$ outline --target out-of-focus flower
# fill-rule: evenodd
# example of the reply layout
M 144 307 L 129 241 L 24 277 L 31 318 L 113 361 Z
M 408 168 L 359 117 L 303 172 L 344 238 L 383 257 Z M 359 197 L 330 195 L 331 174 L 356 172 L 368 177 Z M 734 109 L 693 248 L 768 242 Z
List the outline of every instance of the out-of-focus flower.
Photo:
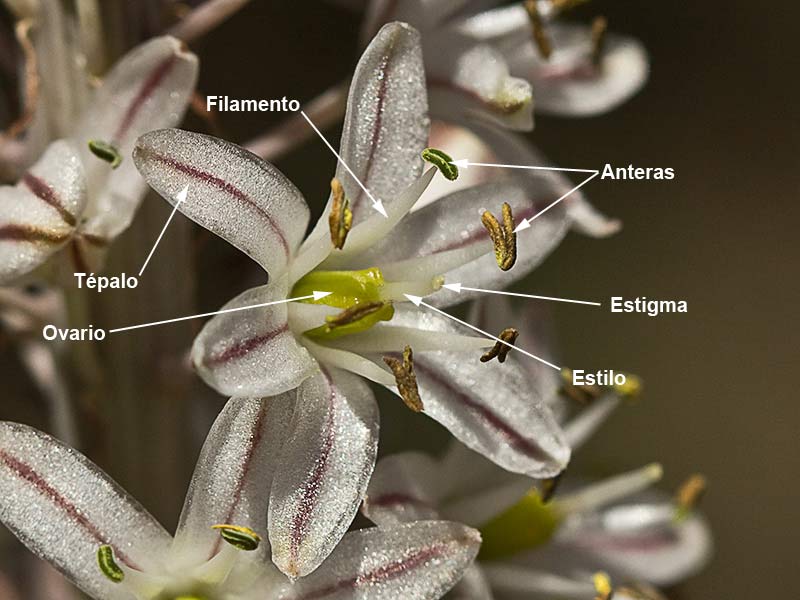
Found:
M 467 523 L 480 530 L 484 539 L 478 562 L 453 591 L 453 596 L 473 599 L 558 597 L 590 600 L 599 596 L 590 575 L 602 569 L 616 581 L 635 581 L 615 588 L 614 597 L 656 600 L 662 597 L 648 585 L 671 585 L 697 572 L 706 562 L 711 552 L 711 538 L 705 520 L 693 510 L 702 488 L 702 480 L 694 477 L 675 498 L 647 489 L 661 477 L 661 467 L 652 465 L 596 483 L 571 482 L 570 478 L 533 482 L 530 478 L 505 471 L 455 442 L 441 460 L 413 451 L 382 458 L 375 469 L 362 511 L 380 527 L 418 519 L 445 518 Z M 639 391 L 635 378 L 625 388 L 575 388 L 564 382 L 556 371 L 526 362 L 529 380 L 558 417 L 573 453 L 580 448 L 625 398 Z M 520 332 L 526 350 L 552 354 L 553 350 L 542 327 L 546 321 L 539 310 L 512 317 L 534 327 Z M 502 299 L 490 310 L 486 301 L 476 302 L 471 319 L 483 327 L 490 327 L 510 315 L 509 304 Z M 588 403 L 573 417 L 566 416 L 576 401 Z
M 477 532 L 463 525 L 439 521 L 408 524 L 385 529 L 366 529 L 347 534 L 330 557 L 313 575 L 291 584 L 268 559 L 269 543 L 258 534 L 266 532 L 267 508 L 277 463 L 285 459 L 291 440 L 294 403 L 284 399 L 234 399 L 220 414 L 203 447 L 174 540 L 146 511 L 83 455 L 41 432 L 20 424 L 0 423 L 0 518 L 33 552 L 48 561 L 85 592 L 97 600 L 158 600 L 182 598 L 232 600 L 297 600 L 313 598 L 405 598 L 423 600 L 438 598 L 454 585 L 475 557 L 481 540 Z
M 302 521 L 328 545 L 314 545 L 301 533 L 296 544 L 273 542 L 274 560 L 285 573 L 303 575 L 320 563 L 356 512 L 374 464 L 379 412 L 369 388 L 349 371 L 396 390 L 409 405 L 439 421 L 467 445 L 510 470 L 538 477 L 553 476 L 563 468 L 570 456 L 551 412 L 533 392 L 524 369 L 513 357 L 504 364 L 480 363 L 476 351 L 494 342 L 466 335 L 441 315 L 422 312 L 407 302 L 404 294 L 433 294 L 443 280 L 468 272 L 472 282 L 495 281 L 500 272 L 503 285 L 523 275 L 540 262 L 559 241 L 569 224 L 565 211 L 553 208 L 518 237 L 516 266 L 508 272 L 499 271 L 493 246 L 480 215 L 505 201 L 519 218 L 534 215 L 561 191 L 560 180 L 549 177 L 491 184 L 455 193 L 419 212 L 407 214 L 437 171 L 433 167 L 423 174 L 421 155 L 428 133 L 424 78 L 417 32 L 403 23 L 385 26 L 363 55 L 353 79 L 341 153 L 342 159 L 385 207 L 388 218 L 372 210 L 366 194 L 341 164 L 337 170 L 333 198 L 318 225 L 301 245 L 310 213 L 300 193 L 277 169 L 234 145 L 208 136 L 176 130 L 151 131 L 138 142 L 133 158 L 146 180 L 170 203 L 188 183 L 189 197 L 177 205 L 179 211 L 247 253 L 270 274 L 269 284 L 243 292 L 223 309 L 238 309 L 322 291 L 331 293 L 322 300 L 265 306 L 215 316 L 196 338 L 191 358 L 203 379 L 220 392 L 234 396 L 273 396 L 286 393 L 297 399 L 309 434 L 277 477 L 285 502 L 272 504 L 271 536 L 289 535 L 288 523 Z M 441 289 L 430 298 L 441 306 L 460 301 L 458 294 Z
M 571 486 L 568 480 L 560 484 L 560 491 L 553 500 L 543 501 L 542 485 L 537 491 L 530 480 L 504 472 L 479 456 L 456 444 L 441 461 L 420 453 L 409 452 L 386 457 L 379 462 L 372 477 L 364 507 L 365 514 L 378 525 L 394 526 L 408 520 L 445 518 L 464 522 L 480 530 L 484 540 L 477 564 L 457 589 L 464 598 L 526 598 L 535 597 L 594 598 L 593 589 L 588 578 L 572 593 L 570 581 L 556 587 L 554 575 L 564 577 L 606 570 L 618 581 L 634 580 L 656 585 L 671 585 L 698 571 L 710 555 L 710 534 L 703 518 L 687 511 L 663 494 L 641 491 L 660 478 L 660 466 L 652 465 L 596 483 Z
M 98 264 L 109 242 L 129 225 L 146 189 L 130 158 L 135 140 L 149 129 L 175 125 L 180 121 L 196 82 L 198 60 L 174 38 L 162 37 L 143 44 L 121 59 L 86 103 L 80 106 L 70 105 L 70 116 L 52 117 L 54 108 L 45 103 L 40 106 L 26 138 L 32 145 L 37 137 L 47 138 L 51 132 L 48 128 L 40 135 L 35 128 L 38 119 L 67 120 L 52 131 L 67 138 L 50 143 L 39 160 L 21 176 L 17 185 L 0 187 L 0 283 L 7 283 L 34 270 L 59 250 L 68 246 L 71 250 L 69 258 L 76 269 L 89 270 Z M 54 90 L 50 101 L 60 110 L 67 110 L 58 100 L 66 101 L 67 91 Z M 117 168 L 98 157 L 98 153 L 120 162 Z M 71 78 L 62 83 L 73 92 L 76 84 Z M 43 61 L 47 50 L 42 48 L 36 53 Z
M 406 21 L 421 30 L 433 116 L 442 118 L 477 117 L 515 129 L 530 129 L 532 125 L 531 111 L 571 116 L 586 116 L 606 112 L 627 100 L 643 86 L 648 76 L 647 55 L 641 44 L 630 38 L 605 33 L 605 21 L 599 20 L 592 26 L 560 23 L 562 14 L 582 0 L 531 0 L 497 8 L 498 2 L 479 0 L 371 0 L 367 5 L 363 32 L 367 40 L 385 22 L 393 20 Z

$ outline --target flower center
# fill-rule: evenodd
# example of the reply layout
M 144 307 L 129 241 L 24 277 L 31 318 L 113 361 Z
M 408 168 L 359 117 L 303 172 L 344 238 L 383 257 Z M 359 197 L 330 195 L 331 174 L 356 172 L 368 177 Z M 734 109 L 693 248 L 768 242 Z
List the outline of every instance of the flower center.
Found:
M 326 317 L 324 325 L 304 331 L 304 335 L 316 340 L 329 341 L 343 336 L 366 331 L 378 322 L 391 320 L 394 315 L 394 308 L 390 300 L 386 298 L 386 283 L 380 269 L 375 267 L 367 269 L 354 271 L 312 271 L 299 280 L 292 289 L 292 296 L 310 296 L 314 290 L 323 290 L 332 293 L 317 301 L 309 299 L 301 302 L 316 304 L 322 304 L 343 309 L 341 313 Z

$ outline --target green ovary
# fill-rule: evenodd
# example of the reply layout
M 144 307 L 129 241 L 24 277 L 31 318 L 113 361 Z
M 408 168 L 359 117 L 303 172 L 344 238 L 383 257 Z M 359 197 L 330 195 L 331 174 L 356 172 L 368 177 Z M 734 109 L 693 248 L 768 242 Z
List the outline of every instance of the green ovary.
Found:
M 312 271 L 299 280 L 294 286 L 291 293 L 292 297 L 310 296 L 315 291 L 324 291 L 332 293 L 317 301 L 311 299 L 303 300 L 304 303 L 321 304 L 342 309 L 346 311 L 360 305 L 375 304 L 374 310 L 370 310 L 361 316 L 355 315 L 352 321 L 343 322 L 335 317 L 327 317 L 325 324 L 305 331 L 303 334 L 316 341 L 330 341 L 345 336 L 366 331 L 378 322 L 391 320 L 394 314 L 394 308 L 390 302 L 384 302 L 382 298 L 382 289 L 386 283 L 380 269 L 374 267 L 368 269 L 353 271 Z
M 504 558 L 543 545 L 549 541 L 561 522 L 561 517 L 552 504 L 543 503 L 538 493 L 534 490 L 528 493 L 517 503 L 479 528 L 483 540 L 479 555 L 480 560 L 491 560 Z
M 301 302 L 316 304 L 322 304 L 344 309 L 349 308 L 357 304 L 367 302 L 376 302 L 381 300 L 381 289 L 385 283 L 382 273 L 377 267 L 356 271 L 312 271 L 300 279 L 294 286 L 291 293 L 291 297 L 311 296 L 314 291 L 324 291 L 332 293 L 317 301 L 310 299 Z

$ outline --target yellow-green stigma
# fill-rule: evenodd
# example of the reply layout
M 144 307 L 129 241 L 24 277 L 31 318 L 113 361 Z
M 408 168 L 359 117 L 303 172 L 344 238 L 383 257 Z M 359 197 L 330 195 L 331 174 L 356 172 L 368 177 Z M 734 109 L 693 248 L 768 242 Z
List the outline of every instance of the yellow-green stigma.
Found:
M 115 583 L 121 583 L 125 578 L 125 574 L 116 562 L 114 555 L 114 551 L 112 547 L 108 545 L 102 545 L 97 552 L 97 559 L 98 565 L 103 574 L 111 581 Z
M 549 541 L 561 522 L 561 516 L 553 504 L 545 503 L 537 490 L 531 490 L 517 503 L 479 528 L 483 540 L 479 555 L 480 560 L 492 560 L 504 558 L 542 545 Z
M 89 140 L 88 145 L 91 152 L 97 157 L 104 161 L 109 163 L 112 169 L 116 169 L 122 162 L 122 156 L 118 149 L 113 145 L 107 142 L 100 140 Z
M 421 154 L 422 159 L 432 164 L 437 167 L 444 177 L 452 182 L 457 179 L 459 175 L 458 167 L 452 163 L 452 158 L 446 153 L 441 150 L 434 148 L 426 148 Z

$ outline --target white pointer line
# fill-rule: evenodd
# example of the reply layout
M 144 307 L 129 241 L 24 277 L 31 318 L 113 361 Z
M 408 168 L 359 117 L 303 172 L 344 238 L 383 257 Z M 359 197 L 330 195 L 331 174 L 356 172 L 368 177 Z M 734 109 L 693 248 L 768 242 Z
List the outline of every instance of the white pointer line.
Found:
M 586 301 L 571 299 L 534 295 L 494 290 L 490 290 L 463 286 L 460 284 L 446 284 L 442 287 L 459 292 L 465 290 L 493 294 L 533 299 L 570 303 L 595 306 L 602 306 L 601 302 Z
M 601 173 L 598 171 L 594 171 L 592 175 L 566 193 L 529 219 L 523 220 L 514 230 L 515 233 L 530 227 L 530 223 L 538 218 L 572 194 L 588 183 Z
M 474 166 L 515 169 L 538 170 L 545 171 L 566 172 L 597 173 L 598 171 L 594 169 L 563 168 L 559 167 L 534 166 L 501 164 L 473 162 L 466 159 L 460 159 L 462 160 L 451 161 L 451 164 L 461 168 L 468 168 Z
M 136 325 L 113 329 L 109 330 L 109 333 L 113 333 L 148 327 L 193 319 L 246 310 L 302 300 L 311 299 L 317 300 L 330 294 L 330 292 L 315 292 L 311 295 L 274 301 L 247 306 L 221 310 L 188 316 Z
M 179 206 L 186 198 L 188 194 L 188 184 L 176 196 L 177 201 L 163 228 L 140 270 L 137 276 L 141 277 L 155 251 L 174 216 Z
M 406 294 L 405 295 L 409 300 L 418 306 L 422 305 L 443 315 L 485 336 L 509 347 L 556 370 L 561 371 L 561 367 L 549 362 L 518 347 L 486 332 L 439 309 L 424 302 L 419 297 Z
M 358 178 L 344 161 L 339 154 L 331 145 L 325 137 L 306 114 L 305 112 L 301 110 L 301 114 L 330 150 L 335 155 L 337 159 L 365 193 L 373 203 L 373 208 L 388 219 L 388 215 L 380 200 L 376 200 L 372 194 Z

